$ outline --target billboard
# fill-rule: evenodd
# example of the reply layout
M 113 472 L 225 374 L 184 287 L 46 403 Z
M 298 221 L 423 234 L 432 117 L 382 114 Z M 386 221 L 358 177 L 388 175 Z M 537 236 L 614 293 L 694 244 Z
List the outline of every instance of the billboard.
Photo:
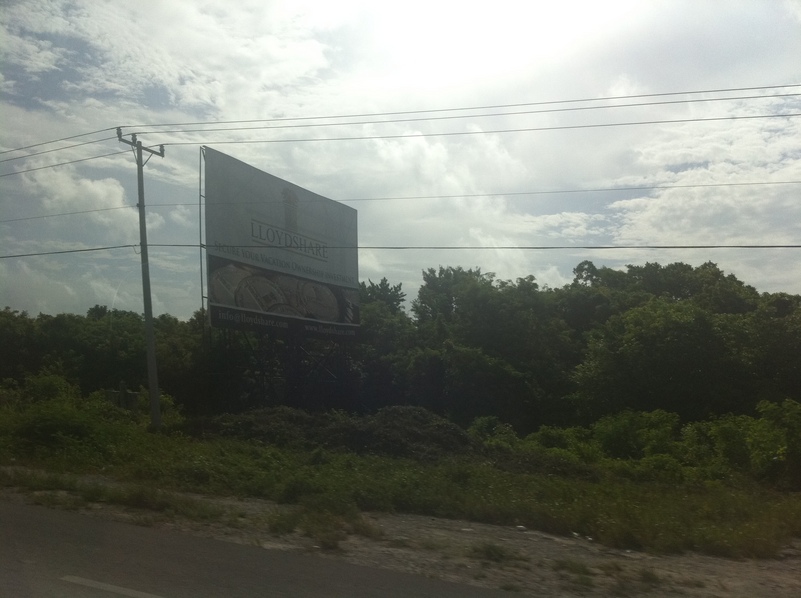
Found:
M 205 217 L 209 312 L 212 326 L 267 332 L 289 332 L 332 339 L 354 338 L 358 327 L 359 305 L 357 217 L 356 210 L 276 177 L 210 148 L 205 148 Z

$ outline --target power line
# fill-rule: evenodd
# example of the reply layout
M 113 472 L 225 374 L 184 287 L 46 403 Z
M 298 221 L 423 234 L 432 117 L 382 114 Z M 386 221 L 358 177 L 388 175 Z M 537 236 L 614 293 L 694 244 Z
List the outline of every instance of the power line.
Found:
M 173 123 L 124 125 L 124 128 L 180 126 L 190 126 L 210 124 L 236 124 L 289 121 L 296 120 L 314 120 L 340 118 L 354 118 L 447 112 L 455 111 L 499 109 L 572 103 L 632 99 L 708 93 L 717 93 L 740 92 L 801 87 L 801 84 L 780 85 L 733 88 L 722 88 L 718 89 L 640 94 L 635 94 L 594 98 L 585 98 L 506 104 L 404 111 L 347 114 L 333 115 L 240 120 Z
M 257 127 L 236 127 L 139 131 L 137 135 L 154 134 L 167 134 L 205 132 L 222 132 L 300 128 L 402 123 L 473 118 L 484 118 L 502 116 L 517 116 L 521 115 L 594 110 L 605 109 L 706 102 L 712 102 L 751 99 L 766 99 L 801 96 L 801 93 L 764 96 L 740 96 L 721 98 L 705 98 L 685 100 L 672 100 L 656 102 L 647 102 L 599 106 L 585 106 L 499 113 L 456 115 L 416 118 L 365 121 L 322 123 L 314 124 L 272 125 Z M 98 139 L 9 158 L 0 159 L 0 163 L 14 161 L 116 139 L 116 135 Z M 43 145 L 56 142 L 52 141 L 37 145 Z M 293 120 L 291 119 L 274 119 L 278 120 Z
M 726 187 L 801 184 L 801 180 L 782 181 L 718 183 L 677 185 L 661 185 L 576 189 L 495 192 L 491 193 L 418 196 L 407 196 L 360 198 L 348 198 L 335 200 L 343 202 L 444 199 L 500 197 L 518 197 L 536 195 L 569 194 L 624 191 L 634 191 Z M 115 207 L 49 214 L 0 220 L 0 224 L 64 216 L 75 215 L 106 211 L 129 209 L 134 206 L 119 206 Z M 167 207 L 186 206 L 196 207 L 198 203 L 192 202 L 148 204 L 148 209 Z M 251 202 L 216 202 L 215 205 L 234 205 L 263 204 L 263 200 Z
M 387 139 L 400 139 L 457 136 L 534 132 L 599 128 L 608 128 L 622 126 L 630 126 L 664 124 L 675 124 L 778 118 L 788 118 L 801 116 L 801 112 L 781 114 L 717 117 L 623 122 L 615 123 L 600 123 L 577 125 L 566 125 L 490 130 L 403 134 L 315 138 L 296 138 L 278 139 L 206 141 L 205 144 L 222 145 L 235 144 L 288 143 L 370 140 Z M 167 146 L 196 145 L 197 141 L 185 142 L 167 142 L 160 145 Z
M 23 155 L 11 158 L 1 159 L 0 163 L 29 158 L 45 154 L 74 148 L 110 140 L 117 140 L 116 136 L 99 139 L 66 146 Z
M 90 252 L 93 252 L 126 248 L 131 248 L 136 249 L 140 245 L 130 244 L 122 245 L 99 247 L 66 250 L 28 253 L 24 254 L 6 255 L 0 255 L 0 259 L 19 258 L 40 256 L 59 255 Z
M 423 246 L 391 245 L 327 246 L 327 249 L 362 250 L 478 250 L 484 251 L 507 250 L 570 250 L 581 249 L 585 250 L 648 249 L 790 249 L 801 248 L 801 244 L 699 244 L 695 245 L 568 245 L 550 246 L 520 245 L 498 246 Z M 174 248 L 207 248 L 206 245 L 190 244 L 151 244 L 150 247 Z M 249 244 L 247 245 L 227 245 L 225 247 L 251 249 L 271 249 L 267 245 Z
M 553 250 L 671 250 L 694 249 L 801 249 L 801 244 L 700 244 L 696 245 L 570 245 L 548 246 L 419 246 L 398 245 L 394 246 L 348 246 L 328 247 L 329 249 L 384 250 L 396 251 L 421 250 L 495 251 L 500 250 L 544 251 Z M 0 259 L 6 259 L 58 255 L 103 251 L 127 248 L 137 249 L 139 244 L 122 245 L 20 254 L 0 255 Z M 184 244 L 168 244 L 148 243 L 149 247 L 168 248 L 204 248 L 206 246 L 194 243 Z M 232 245 L 228 247 L 265 249 L 264 245 Z
M 359 246 L 358 249 L 382 250 L 574 250 L 578 249 L 585 250 L 623 250 L 655 249 L 662 250 L 669 249 L 673 250 L 684 249 L 801 249 L 801 244 L 758 245 L 752 244 L 705 244 L 701 245 L 582 245 L 560 246 L 494 246 L 490 247 L 484 246 Z M 329 247 L 329 249 L 354 249 L 345 247 Z
M 446 116 L 408 118 L 402 119 L 374 120 L 304 124 L 254 126 L 242 127 L 232 127 L 138 131 L 136 135 L 157 134 L 167 134 L 205 132 L 220 132 L 287 129 L 376 124 L 388 124 L 474 118 L 487 118 L 491 117 L 583 111 L 622 108 L 706 102 L 715 102 L 748 99 L 763 99 L 800 96 L 800 93 L 766 96 L 742 96 L 727 98 L 708 98 L 688 100 L 678 100 L 595 106 L 584 106 L 494 113 L 450 115 Z
M 801 184 L 801 180 L 778 181 L 700 184 L 636 186 L 621 187 L 550 190 L 544 190 L 471 194 L 438 195 L 430 196 L 408 196 L 361 198 L 348 198 L 336 200 L 340 202 L 374 201 L 436 199 L 473 198 L 513 196 L 563 194 L 591 193 L 600 192 L 631 191 L 656 190 L 692 188 L 725 187 L 794 184 Z M 196 204 L 183 204 L 187 206 Z
M 54 143 L 66 141 L 77 138 L 109 131 L 115 129 L 115 127 L 109 127 L 89 132 L 78 134 L 57 139 L 38 143 L 12 149 L 0 151 L 0 155 L 13 152 L 20 151 Z
M 342 141 L 388 139 L 419 138 L 441 136 L 455 136 L 485 134 L 494 134 L 596 128 L 643 125 L 720 121 L 770 118 L 795 117 L 801 115 L 797 113 L 683 119 L 642 121 L 615 123 L 599 123 L 579 125 L 570 125 L 477 131 L 407 134 L 294 139 L 289 139 L 218 141 L 212 142 L 219 145 L 227 144 L 280 143 L 322 141 Z M 2 174 L 0 178 L 110 156 L 126 152 L 116 152 L 34 168 Z M 43 154 L 113 139 L 110 137 L 74 145 L 45 151 L 0 161 L 4 162 Z M 257 130 L 265 127 L 244 127 L 246 128 L 187 131 L 159 131 L 147 132 L 154 134 L 160 133 L 215 132 L 230 130 Z M 620 98 L 629 98 L 665 95 L 676 95 L 680 93 L 705 93 L 703 92 L 673 92 L 668 94 L 643 94 L 636 96 L 616 96 Z M 56 140 L 1 152 L 0 154 L 53 143 L 62 140 Z M 161 145 L 194 145 L 199 142 L 169 142 Z M 335 124 L 370 124 L 368 123 L 325 123 L 313 126 L 329 126 Z M 586 101 L 591 100 L 564 100 L 550 103 Z M 87 133 L 61 139 L 63 140 L 91 134 Z M 778 86 L 773 87 L 799 87 L 800 85 Z M 228 121 L 231 122 L 266 122 L 262 121 Z M 769 89 L 765 88 L 740 88 L 743 89 Z M 704 98 L 695 101 L 710 101 Z M 615 107 L 627 107 L 632 105 L 614 106 Z M 783 96 L 762 96 L 766 98 Z M 460 109 L 439 109 L 443 111 Z M 434 111 L 416 111 L 418 112 L 438 112 Z M 307 118 L 323 118 L 321 117 L 303 117 Z M 300 119 L 282 119 L 286 120 L 302 120 Z M 282 127 L 266 127 L 268 129 Z M 418 119 L 422 120 L 436 120 L 434 119 Z M 800 94 L 786 94 L 794 96 Z
M 0 174 L 0 178 L 1 178 L 23 174 L 30 172 L 67 165 L 82 162 L 108 157 L 128 153 L 128 150 L 124 150 L 106 154 L 79 159 L 64 162 L 38 167 L 7 173 Z
M 76 215 L 99 212 L 133 208 L 133 206 L 118 206 L 120 207 L 100 208 L 89 210 L 85 210 L 61 213 L 34 216 L 0 220 L 0 223 L 7 223 L 41 219 L 63 216 Z
M 124 128 L 183 126 L 194 126 L 220 124 L 237 124 L 328 119 L 355 118 L 449 112 L 457 111 L 501 109 L 574 103 L 601 102 L 606 101 L 677 96 L 682 95 L 760 91 L 801 87 L 800 83 L 783 85 L 761 86 L 668 92 L 644 94 L 634 94 L 593 98 L 581 98 L 519 103 L 417 110 L 370 113 L 365 113 L 261 119 L 180 122 L 174 123 L 151 123 L 124 125 Z M 1 155 L 74 139 L 86 136 L 114 130 L 118 127 L 107 127 L 101 129 L 19 147 L 0 151 Z M 683 100 L 680 102 L 723 101 L 733 99 L 750 99 L 752 98 L 700 98 L 693 100 Z M 752 96 L 753 99 L 790 96 L 795 94 L 783 94 L 772 96 Z

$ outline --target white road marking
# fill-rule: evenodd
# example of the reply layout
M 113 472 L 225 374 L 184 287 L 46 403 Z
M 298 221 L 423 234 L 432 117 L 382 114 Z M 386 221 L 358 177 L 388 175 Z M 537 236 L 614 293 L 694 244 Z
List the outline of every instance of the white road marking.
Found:
M 65 576 L 60 579 L 64 581 L 102 590 L 131 598 L 163 598 L 153 594 L 138 591 L 101 582 L 74 576 Z

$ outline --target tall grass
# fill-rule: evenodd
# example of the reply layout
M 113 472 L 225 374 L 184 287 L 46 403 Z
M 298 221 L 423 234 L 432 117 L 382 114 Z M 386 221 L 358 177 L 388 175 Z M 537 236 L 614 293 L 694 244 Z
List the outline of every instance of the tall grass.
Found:
M 559 534 L 578 533 L 608 546 L 662 552 L 696 551 L 731 557 L 769 557 L 801 531 L 801 501 L 797 495 L 775 491 L 742 477 L 716 481 L 692 474 L 692 469 L 679 466 L 680 476 L 659 481 L 659 475 L 630 476 L 600 461 L 594 465 L 556 459 L 556 470 L 548 465 L 555 453 L 507 446 L 504 451 L 516 451 L 519 463 L 512 468 L 485 452 L 417 459 L 322 448 L 310 450 L 272 446 L 255 439 L 215 438 L 201 440 L 181 434 L 151 434 L 142 425 L 107 406 L 73 401 L 48 401 L 26 409 L 0 408 L 0 463 L 39 467 L 53 472 L 100 473 L 131 484 L 119 497 L 89 485 L 81 490 L 87 500 L 107 500 L 160 511 L 177 508 L 190 513 L 193 505 L 178 505 L 176 495 L 168 491 L 187 491 L 218 495 L 260 497 L 283 503 L 302 505 L 305 515 L 294 524 L 333 532 L 320 533 L 320 541 L 335 544 L 338 537 L 333 520 L 357 521 L 352 514 L 361 510 L 412 513 L 507 525 L 521 525 Z M 58 486 L 58 478 L 32 483 Z M 26 484 L 5 475 L 4 484 Z M 214 516 L 198 508 L 197 518 Z M 323 513 L 319 522 L 310 513 Z

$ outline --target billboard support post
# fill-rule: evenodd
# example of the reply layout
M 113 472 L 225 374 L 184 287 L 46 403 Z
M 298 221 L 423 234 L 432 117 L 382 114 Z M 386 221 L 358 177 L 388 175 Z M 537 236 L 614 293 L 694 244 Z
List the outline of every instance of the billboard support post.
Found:
M 152 155 L 164 156 L 164 145 L 160 146 L 159 151 L 143 147 L 141 141 L 138 141 L 135 134 L 131 136 L 131 141 L 122 138 L 121 128 L 117 128 L 118 140 L 134 148 L 137 168 L 138 202 L 141 254 L 141 261 L 146 344 L 147 352 L 147 362 L 151 423 L 152 429 L 157 430 L 161 428 L 160 396 L 158 382 L 157 365 L 155 349 L 155 338 L 152 309 L 147 238 L 143 170 L 146 162 L 143 158 L 143 150 Z

